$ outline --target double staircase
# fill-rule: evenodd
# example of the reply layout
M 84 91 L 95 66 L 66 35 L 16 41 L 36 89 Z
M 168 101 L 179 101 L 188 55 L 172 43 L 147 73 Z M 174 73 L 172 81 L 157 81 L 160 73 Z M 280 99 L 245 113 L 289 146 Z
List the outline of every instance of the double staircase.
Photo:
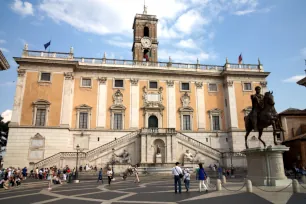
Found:
M 195 149 L 199 152 L 212 158 L 217 161 L 220 160 L 222 153 L 219 151 L 180 132 L 175 131 L 173 128 L 155 129 L 148 128 L 145 128 L 129 133 L 121 137 L 110 142 L 93 149 L 86 152 L 60 152 L 31 165 L 35 168 L 37 167 L 42 168 L 40 167 L 60 166 L 64 166 L 61 161 L 69 160 L 74 160 L 78 157 L 81 160 L 85 161 L 89 164 L 96 159 L 106 152 L 111 153 L 112 149 L 116 148 L 121 145 L 131 142 L 142 134 L 170 134 L 174 136 L 186 145 L 191 147 Z

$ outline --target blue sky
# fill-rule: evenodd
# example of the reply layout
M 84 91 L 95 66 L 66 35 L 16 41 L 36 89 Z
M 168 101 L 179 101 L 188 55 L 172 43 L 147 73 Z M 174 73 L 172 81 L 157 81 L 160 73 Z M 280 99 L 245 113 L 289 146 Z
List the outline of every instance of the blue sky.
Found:
M 266 72 L 272 72 L 268 78 L 268 88 L 274 92 L 277 112 L 291 107 L 305 109 L 306 93 L 305 87 L 296 84 L 297 79 L 305 76 L 306 42 L 305 10 L 306 6 L 306 1 L 302 0 L 289 1 L 285 0 L 146 0 L 148 7 L 148 14 L 155 14 L 159 19 L 158 29 L 159 43 L 159 61 L 167 61 L 170 55 L 174 62 L 195 62 L 198 57 L 201 64 L 213 64 L 224 65 L 226 56 L 232 63 L 237 63 L 238 55 L 242 53 L 244 63 L 256 64 L 259 56 Z M 8 109 L 12 109 L 17 75 L 16 71 L 17 66 L 13 58 L 21 55 L 24 44 L 28 42 L 30 50 L 43 50 L 43 44 L 52 39 L 51 51 L 69 52 L 70 45 L 74 47 L 75 56 L 92 57 L 102 57 L 105 51 L 108 58 L 118 58 L 131 59 L 132 33 L 133 19 L 136 13 L 143 13 L 143 0 L 40 0 L 0 0 L 0 48 L 8 60 L 11 66 L 10 70 L 0 72 L 0 113 Z

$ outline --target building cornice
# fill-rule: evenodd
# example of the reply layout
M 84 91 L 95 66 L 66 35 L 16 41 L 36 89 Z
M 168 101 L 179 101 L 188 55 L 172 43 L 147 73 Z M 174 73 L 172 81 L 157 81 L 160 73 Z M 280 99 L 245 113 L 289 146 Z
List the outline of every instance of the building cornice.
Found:
M 0 49 L 0 70 L 6 70 L 10 68 L 10 66 L 5 57 L 1 51 Z

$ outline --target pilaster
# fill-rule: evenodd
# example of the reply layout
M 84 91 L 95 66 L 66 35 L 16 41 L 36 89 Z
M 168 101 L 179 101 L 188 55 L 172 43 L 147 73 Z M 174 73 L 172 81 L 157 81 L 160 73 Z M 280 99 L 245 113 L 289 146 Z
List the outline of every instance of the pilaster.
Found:
M 14 100 L 12 115 L 11 121 L 10 124 L 13 125 L 20 125 L 21 115 L 23 101 L 25 85 L 26 83 L 26 71 L 22 69 L 18 69 L 17 72 L 18 72 L 18 76 L 17 80 L 16 89 Z
M 131 79 L 130 97 L 130 129 L 138 129 L 139 127 L 139 86 L 138 79 Z
M 60 126 L 63 127 L 70 127 L 71 123 L 72 112 L 73 104 L 74 85 L 74 77 L 73 72 L 66 72 L 68 73 L 64 73 L 64 81 L 62 97 L 61 114 Z
M 197 113 L 198 119 L 197 117 L 198 126 L 198 130 L 201 131 L 205 130 L 206 125 L 205 108 L 205 98 L 204 93 L 203 82 L 195 82 L 196 90 L 196 103 Z
M 167 109 L 168 113 L 167 124 L 167 128 L 176 128 L 176 119 L 175 121 L 176 115 L 176 97 L 175 88 L 175 84 L 173 80 L 168 80 L 167 83 L 167 103 L 168 108 Z
M 227 80 L 225 80 L 224 84 L 226 97 L 227 101 L 227 108 L 226 106 L 227 111 L 228 121 L 227 120 L 228 130 L 230 130 L 238 129 L 238 120 L 236 102 L 235 89 L 235 85 L 233 81 Z
M 99 77 L 98 80 L 99 83 L 98 88 L 98 100 L 97 105 L 98 103 L 97 109 L 98 113 L 97 114 L 97 129 L 104 129 L 106 126 L 106 117 L 107 109 L 106 111 L 107 101 L 107 78 L 105 77 Z

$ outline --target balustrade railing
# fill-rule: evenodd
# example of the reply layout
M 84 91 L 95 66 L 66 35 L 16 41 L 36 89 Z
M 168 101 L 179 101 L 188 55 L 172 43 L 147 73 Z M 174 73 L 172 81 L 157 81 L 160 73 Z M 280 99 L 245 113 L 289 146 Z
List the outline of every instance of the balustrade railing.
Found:
M 175 128 L 144 128 L 142 129 L 141 129 L 140 133 L 143 134 L 176 134 L 176 132 Z
M 211 147 L 196 140 L 180 132 L 179 133 L 178 131 L 176 136 L 182 140 L 188 142 L 192 144 L 193 146 L 198 147 L 202 149 L 205 149 L 205 151 L 210 153 L 220 158 L 221 156 L 221 152 Z
M 170 68 L 185 69 L 189 69 L 194 71 L 201 70 L 218 71 L 222 71 L 227 69 L 232 70 L 238 70 L 240 69 L 253 71 L 256 70 L 260 71 L 262 65 L 250 64 L 239 64 L 229 63 L 225 66 L 215 65 L 193 64 L 184 63 L 162 62 L 151 62 L 131 60 L 114 59 L 98 58 L 88 58 L 74 57 L 73 53 L 53 52 L 38 51 L 28 50 L 24 50 L 22 57 L 29 58 L 45 58 L 58 59 L 63 60 L 63 59 L 75 61 L 81 63 L 88 65 L 117 65 L 132 66 L 153 67 Z

